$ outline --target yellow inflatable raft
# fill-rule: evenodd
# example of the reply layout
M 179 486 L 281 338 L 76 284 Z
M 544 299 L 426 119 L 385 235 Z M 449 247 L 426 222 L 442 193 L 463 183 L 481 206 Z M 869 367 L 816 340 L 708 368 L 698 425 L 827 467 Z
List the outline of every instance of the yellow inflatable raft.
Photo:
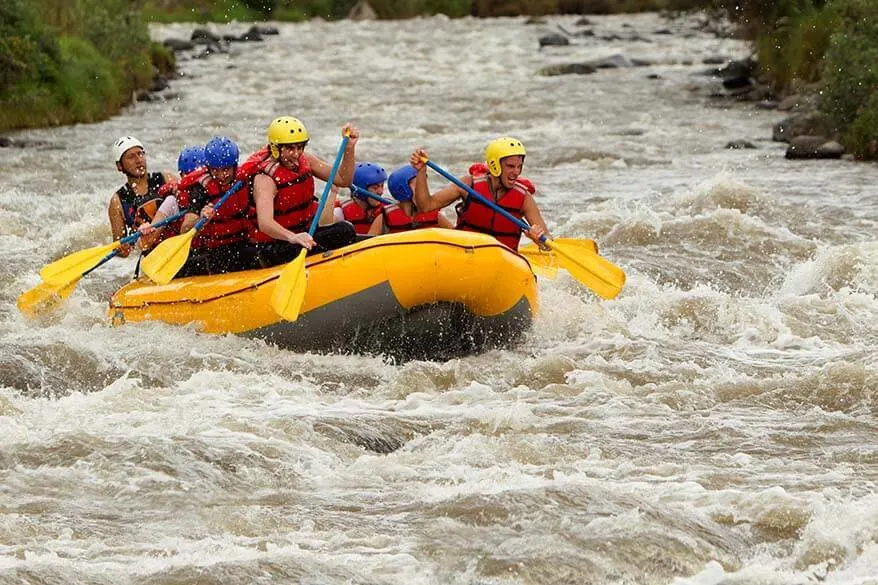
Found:
M 445 359 L 513 344 L 530 326 L 538 304 L 536 280 L 528 261 L 487 235 L 444 229 L 426 229 L 372 238 L 307 259 L 307 289 L 300 317 L 294 322 L 283 321 L 272 309 L 269 302 L 282 266 L 220 275 L 179 278 L 166 285 L 157 285 L 145 280 L 130 283 L 114 293 L 108 313 L 115 324 L 152 320 L 175 324 L 196 323 L 205 333 L 232 333 L 266 340 L 284 348 L 301 351 L 383 354 L 400 359 Z

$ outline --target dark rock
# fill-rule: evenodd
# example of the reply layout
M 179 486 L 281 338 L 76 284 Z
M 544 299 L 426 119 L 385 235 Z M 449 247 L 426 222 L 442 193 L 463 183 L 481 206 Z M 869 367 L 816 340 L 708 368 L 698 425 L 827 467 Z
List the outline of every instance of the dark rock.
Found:
M 163 45 L 169 49 L 173 51 L 177 51 L 192 50 L 195 46 L 192 42 L 184 40 L 173 38 L 168 38 L 163 41 Z
M 673 31 L 667 28 L 662 28 L 664 29 L 659 29 L 655 31 L 653 31 L 653 34 L 660 35 L 672 35 Z
M 594 66 L 584 63 L 574 63 L 572 64 L 561 64 L 544 67 L 539 72 L 540 75 L 547 76 L 553 76 L 573 74 L 581 75 L 592 74 L 597 70 Z
M 632 58 L 630 61 L 632 66 L 637 67 L 647 67 L 655 65 L 652 61 L 644 59 Z
M 575 26 L 590 26 L 594 24 L 591 20 L 586 17 L 582 17 L 575 22 Z
M 0 147 L 8 147 L 13 146 L 14 142 L 11 138 L 4 136 L 0 136 Z
M 796 111 L 811 108 L 813 100 L 804 96 L 798 95 L 790 95 L 782 100 L 778 105 L 778 110 L 785 111 Z
M 261 26 L 257 26 L 258 30 L 259 30 L 260 34 L 267 36 L 279 35 L 279 30 L 277 27 L 268 25 L 263 25 Z
M 262 42 L 263 40 L 262 36 L 258 27 L 253 25 L 247 32 L 240 36 L 240 41 Z
M 168 80 L 165 76 L 157 75 L 153 80 L 152 85 L 149 90 L 151 92 L 157 92 L 165 90 L 169 87 Z
M 201 28 L 196 28 L 192 33 L 190 39 L 193 43 L 209 45 L 219 44 L 220 38 L 208 30 Z
M 828 158 L 835 159 L 840 158 L 845 154 L 846 150 L 844 146 L 838 142 L 833 140 L 830 140 L 819 147 L 818 152 L 823 158 Z
M 655 73 L 647 75 L 647 78 L 653 80 L 658 80 L 663 79 L 661 75 L 656 73 Z
M 708 57 L 702 60 L 702 63 L 706 65 L 720 65 L 725 63 L 729 60 L 727 58 L 720 56 L 711 56 L 713 57 Z
M 832 136 L 836 131 L 832 124 L 824 114 L 815 112 L 813 113 L 801 114 L 784 119 L 774 125 L 772 133 L 772 140 L 779 142 L 789 142 L 794 138 L 800 136 Z
M 844 149 L 839 143 L 829 140 L 825 137 L 821 136 L 816 136 L 803 135 L 794 137 L 791 141 L 785 155 L 786 159 L 839 159 L 844 153 Z
M 738 77 L 734 77 L 728 78 L 723 79 L 722 84 L 725 89 L 731 90 L 733 89 L 748 88 L 752 86 L 752 82 L 749 76 L 742 76 Z
M 544 25 L 548 23 L 547 18 L 540 16 L 531 16 L 526 20 L 525 25 Z
M 705 74 L 716 76 L 725 79 L 729 79 L 745 77 L 749 78 L 755 74 L 756 64 L 753 60 L 747 59 L 745 60 L 737 60 L 731 61 L 723 67 L 715 69 L 707 70 Z
M 549 33 L 539 38 L 538 40 L 540 49 L 544 46 L 566 46 L 570 44 L 570 41 L 568 37 L 559 33 Z
M 229 33 L 227 33 L 222 35 L 222 40 L 229 42 L 240 42 L 244 40 L 246 40 L 241 38 L 241 36 Z
M 742 139 L 730 141 L 725 146 L 726 149 L 756 149 L 757 147 L 749 141 Z

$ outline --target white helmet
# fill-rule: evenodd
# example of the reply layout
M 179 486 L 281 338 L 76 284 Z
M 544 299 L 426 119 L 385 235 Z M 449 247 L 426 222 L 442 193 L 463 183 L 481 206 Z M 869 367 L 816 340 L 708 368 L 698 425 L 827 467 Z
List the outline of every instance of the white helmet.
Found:
M 143 150 L 143 144 L 136 138 L 130 135 L 121 137 L 114 142 L 113 147 L 114 159 L 116 163 L 120 162 L 122 157 L 126 151 L 134 147 L 139 147 Z

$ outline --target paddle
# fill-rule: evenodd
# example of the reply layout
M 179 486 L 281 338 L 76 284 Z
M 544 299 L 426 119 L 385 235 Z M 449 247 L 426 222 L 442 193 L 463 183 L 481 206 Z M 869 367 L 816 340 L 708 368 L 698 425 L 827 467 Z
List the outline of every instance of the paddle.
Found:
M 304 298 L 306 287 L 306 279 L 305 260 L 307 253 L 307 249 L 302 247 L 299 255 L 284 268 L 281 272 L 271 297 L 271 305 L 277 314 L 289 321 L 295 321 L 298 317 Z M 319 202 L 318 208 L 310 226 L 308 233 L 313 236 L 317 228 L 320 218 L 345 151 L 349 137 L 345 134 L 342 138 L 338 151 Z
M 140 231 L 108 244 L 79 251 L 66 256 L 43 267 L 40 271 L 40 275 L 44 282 L 54 286 L 62 288 L 81 277 L 117 254 L 120 246 L 124 244 L 130 245 L 135 243 L 141 236 Z M 181 213 L 155 223 L 153 227 L 161 227 L 173 222 L 185 215 Z
M 191 230 L 177 236 L 171 237 L 160 244 L 148 255 L 142 260 L 142 268 L 145 274 L 157 284 L 168 284 L 187 261 L 190 253 L 192 240 L 210 219 L 202 216 Z M 242 181 L 236 181 L 219 199 L 214 207 L 214 212 L 218 211 L 228 198 L 244 185 Z
M 584 253 L 575 247 L 541 236 L 540 242 L 558 254 L 561 266 L 580 282 L 605 299 L 615 298 L 620 292 L 625 282 L 625 274 L 621 269 L 599 255 Z M 517 218 L 495 203 L 484 197 L 469 186 L 431 161 L 425 160 L 426 165 L 484 204 L 491 208 L 519 226 L 522 230 L 526 231 L 531 228 L 527 223 Z
M 93 271 L 117 255 L 121 244 L 133 244 L 141 235 L 140 231 L 111 244 L 80 251 L 44 267 L 40 276 L 45 272 L 49 279 L 21 294 L 17 300 L 17 308 L 29 318 L 35 318 L 41 313 L 53 310 L 65 299 L 70 296 L 81 278 Z M 157 228 L 173 222 L 182 217 L 183 212 L 152 224 Z M 106 252 L 99 260 L 85 260 Z
M 535 244 L 531 243 L 520 247 L 518 253 L 527 259 L 535 273 L 546 278 L 554 279 L 557 275 L 559 264 L 557 256 L 551 251 L 544 250 Z M 598 249 L 596 244 L 593 240 L 587 239 L 565 238 L 556 238 L 555 242 L 575 248 L 581 249 L 583 253 L 592 254 L 598 254 Z
M 391 205 L 395 203 L 392 201 L 355 185 L 351 185 L 350 189 L 364 196 L 387 205 Z
M 119 254 L 118 247 L 104 256 L 97 264 L 68 281 L 56 284 L 44 282 L 21 294 L 17 300 L 17 308 L 27 317 L 33 319 L 44 313 L 54 310 L 68 297 L 72 294 L 81 278 Z

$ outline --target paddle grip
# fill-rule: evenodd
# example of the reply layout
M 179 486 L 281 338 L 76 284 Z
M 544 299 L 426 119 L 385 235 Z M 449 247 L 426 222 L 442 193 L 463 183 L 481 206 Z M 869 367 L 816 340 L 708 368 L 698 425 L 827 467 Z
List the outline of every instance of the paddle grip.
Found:
M 510 221 L 516 224 L 524 231 L 530 230 L 530 225 L 524 221 L 514 216 L 500 206 L 486 198 L 477 192 L 471 187 L 443 169 L 428 159 L 425 164 L 448 180 L 467 192 L 471 196 L 488 206 L 501 215 Z M 548 238 L 544 235 L 540 237 L 540 242 L 545 243 Z
M 309 235 L 313 236 L 318 226 L 320 217 L 322 213 L 339 167 L 341 163 L 349 138 L 346 134 L 343 137 L 335 159 L 319 202 L 318 208 L 309 229 Z
M 220 208 L 231 195 L 243 186 L 243 181 L 236 181 L 222 196 L 217 202 L 214 208 L 215 213 Z M 193 229 L 197 232 L 201 230 L 204 225 L 211 218 L 201 217 L 196 223 Z
M 391 205 L 395 202 L 380 196 L 367 190 L 352 184 L 350 188 L 353 191 L 364 196 L 372 199 L 382 203 L 386 205 Z

